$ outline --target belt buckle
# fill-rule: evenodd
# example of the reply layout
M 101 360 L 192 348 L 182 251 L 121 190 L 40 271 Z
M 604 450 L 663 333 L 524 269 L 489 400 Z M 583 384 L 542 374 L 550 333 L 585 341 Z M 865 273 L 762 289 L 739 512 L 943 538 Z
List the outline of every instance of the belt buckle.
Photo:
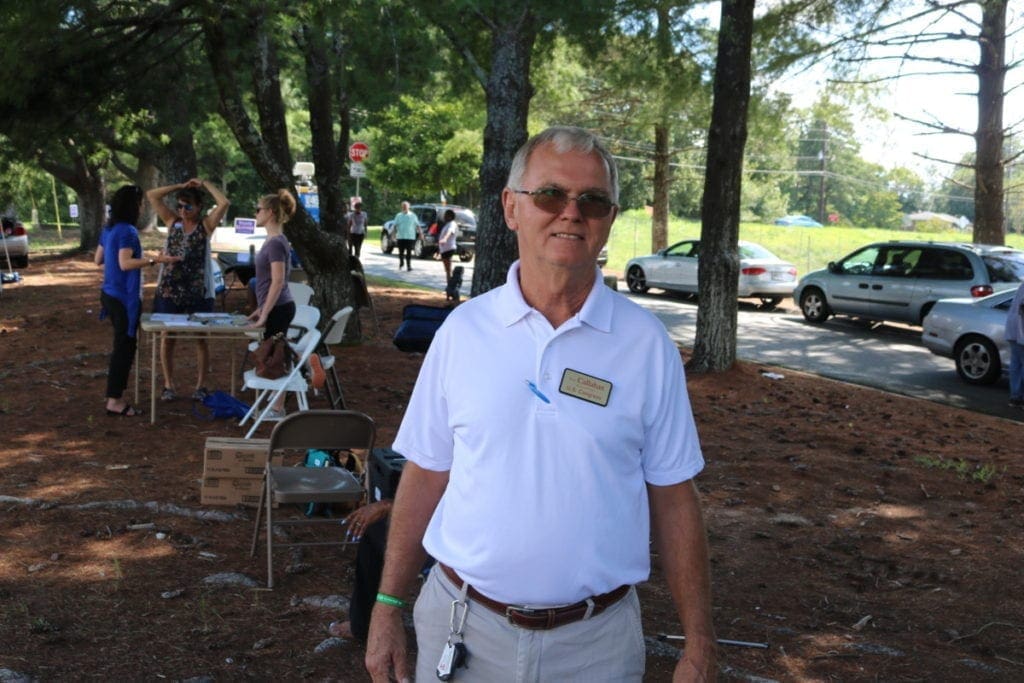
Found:
M 529 618 L 536 615 L 539 610 L 532 609 L 527 607 L 515 605 L 507 605 L 505 611 L 505 617 L 509 624 L 519 626 L 514 620 L 513 617 L 517 616 Z

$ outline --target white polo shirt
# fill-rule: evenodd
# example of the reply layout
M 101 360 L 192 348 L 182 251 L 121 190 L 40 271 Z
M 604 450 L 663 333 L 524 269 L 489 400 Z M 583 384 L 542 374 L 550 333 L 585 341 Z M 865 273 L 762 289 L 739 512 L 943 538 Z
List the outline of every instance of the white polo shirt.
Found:
M 580 312 L 556 330 L 524 301 L 518 284 L 518 262 L 511 266 L 506 284 L 462 304 L 451 313 L 431 343 L 393 448 L 423 468 L 450 472 L 449 484 L 425 532 L 424 547 L 434 558 L 450 566 L 483 594 L 502 602 L 543 606 L 566 604 L 649 578 L 649 510 L 645 483 L 668 485 L 690 480 L 704 467 L 679 353 L 657 317 L 602 284 L 600 271 L 595 268 L 595 284 Z

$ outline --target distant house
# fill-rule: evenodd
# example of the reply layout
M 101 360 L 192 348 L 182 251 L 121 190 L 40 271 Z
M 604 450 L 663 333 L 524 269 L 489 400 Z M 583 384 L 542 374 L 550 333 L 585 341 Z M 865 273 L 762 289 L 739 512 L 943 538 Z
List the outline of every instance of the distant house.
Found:
M 948 214 L 926 211 L 905 214 L 901 226 L 902 230 L 915 230 L 919 229 L 919 224 L 924 223 L 937 224 L 950 229 L 961 231 L 967 231 L 971 229 L 972 225 L 971 221 L 963 216 L 958 217 Z

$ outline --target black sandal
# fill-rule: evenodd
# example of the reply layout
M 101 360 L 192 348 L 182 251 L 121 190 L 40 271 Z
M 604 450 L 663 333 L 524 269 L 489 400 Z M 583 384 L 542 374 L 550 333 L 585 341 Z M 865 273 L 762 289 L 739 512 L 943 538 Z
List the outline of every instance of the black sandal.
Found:
M 107 416 L 114 417 L 134 417 L 143 416 L 144 412 L 142 410 L 135 408 L 130 404 L 126 404 L 124 408 L 120 411 L 106 409 Z

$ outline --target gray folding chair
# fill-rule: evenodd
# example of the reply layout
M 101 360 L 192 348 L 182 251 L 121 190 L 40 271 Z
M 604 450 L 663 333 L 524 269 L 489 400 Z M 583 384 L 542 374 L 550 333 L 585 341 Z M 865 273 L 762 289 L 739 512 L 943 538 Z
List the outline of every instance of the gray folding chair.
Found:
M 338 519 L 320 518 L 293 518 L 274 521 L 273 516 L 274 503 L 352 503 L 360 501 L 365 496 L 365 488 L 352 473 L 340 467 L 271 466 L 271 460 L 277 451 L 299 451 L 304 458 L 307 449 L 335 450 L 340 449 L 365 449 L 368 458 L 374 443 L 375 425 L 371 418 L 361 412 L 338 410 L 310 410 L 288 416 L 277 424 L 270 437 L 268 458 L 264 476 L 264 485 L 254 524 L 250 556 L 254 558 L 259 538 L 262 512 L 266 513 L 267 588 L 273 588 L 273 552 L 275 547 L 347 545 L 345 540 L 332 541 L 274 542 L 273 525 L 305 525 L 332 524 L 339 539 L 345 539 Z

